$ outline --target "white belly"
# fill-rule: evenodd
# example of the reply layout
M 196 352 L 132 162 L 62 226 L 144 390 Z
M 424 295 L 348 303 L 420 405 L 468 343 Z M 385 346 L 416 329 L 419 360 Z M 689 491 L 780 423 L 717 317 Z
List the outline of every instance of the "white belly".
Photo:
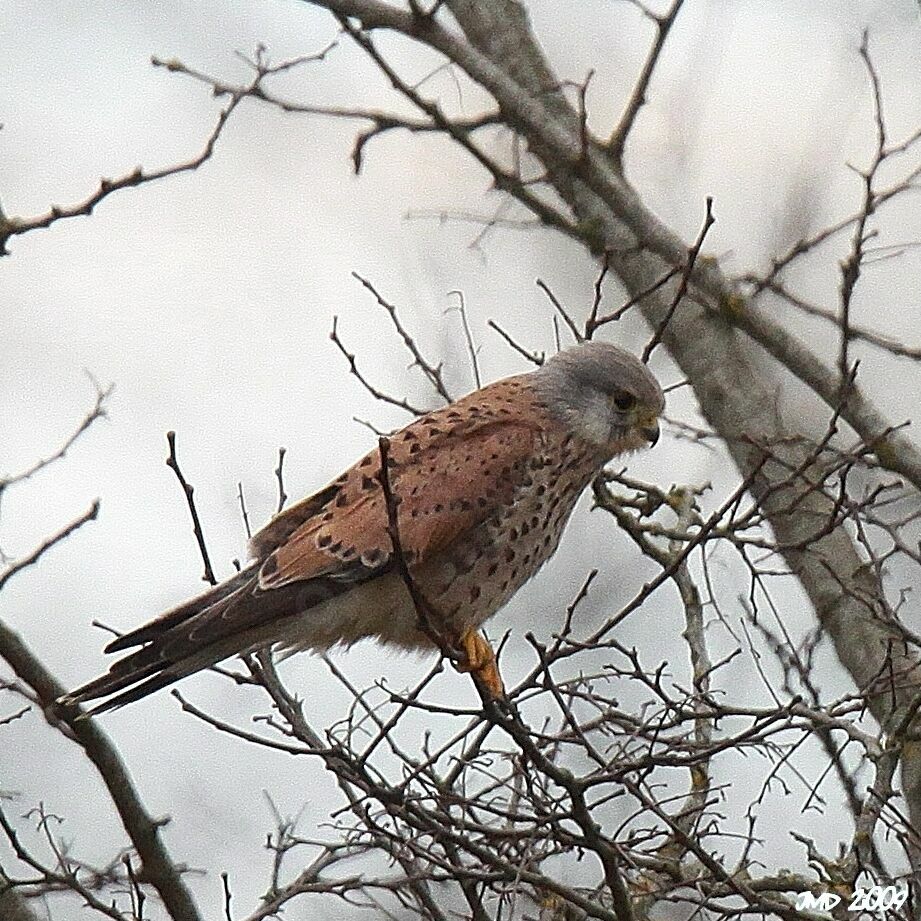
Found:
M 319 604 L 295 618 L 285 635 L 278 638 L 278 643 L 292 652 L 301 650 L 324 651 L 338 644 L 349 645 L 369 636 L 408 649 L 429 647 L 432 643 L 418 630 L 416 612 L 406 587 L 398 575 L 390 573 L 363 584 L 358 584 L 341 595 Z

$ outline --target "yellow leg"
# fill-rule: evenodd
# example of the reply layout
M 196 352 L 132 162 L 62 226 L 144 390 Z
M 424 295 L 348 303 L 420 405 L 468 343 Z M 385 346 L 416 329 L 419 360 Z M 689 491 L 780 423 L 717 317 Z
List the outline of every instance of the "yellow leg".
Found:
M 456 664 L 456 669 L 461 672 L 469 672 L 478 677 L 493 698 L 503 698 L 505 694 L 494 651 L 486 639 L 475 629 L 469 628 L 461 635 L 459 645 L 465 656 L 464 661 Z

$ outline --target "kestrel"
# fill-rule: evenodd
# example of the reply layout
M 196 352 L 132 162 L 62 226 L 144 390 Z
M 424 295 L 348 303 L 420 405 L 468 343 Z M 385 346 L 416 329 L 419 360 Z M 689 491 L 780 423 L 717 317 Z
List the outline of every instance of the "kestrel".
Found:
M 586 342 L 556 354 L 535 371 L 500 380 L 415 420 L 390 438 L 386 473 L 381 468 L 381 450 L 372 450 L 323 489 L 277 515 L 250 540 L 253 562 L 233 577 L 108 644 L 107 653 L 140 647 L 114 663 L 108 672 L 63 699 L 68 705 L 107 697 L 92 713 L 125 705 L 226 658 L 270 646 L 317 651 L 369 637 L 405 649 L 433 649 L 432 630 L 463 657 L 458 667 L 475 673 L 496 696 L 503 692 L 492 649 L 478 630 L 551 558 L 581 492 L 612 457 L 656 443 L 665 397 L 655 378 L 636 357 L 608 343 Z M 390 525 L 394 524 L 403 560 L 395 558 Z M 420 598 L 430 623 L 421 622 Z M 388 511 L 385 486 L 392 496 Z

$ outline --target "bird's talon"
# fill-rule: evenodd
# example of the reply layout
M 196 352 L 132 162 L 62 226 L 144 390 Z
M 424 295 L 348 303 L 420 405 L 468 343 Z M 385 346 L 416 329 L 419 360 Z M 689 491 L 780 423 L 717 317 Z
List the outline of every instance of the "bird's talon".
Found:
M 464 657 L 461 661 L 455 663 L 456 670 L 460 672 L 469 672 L 480 680 L 494 699 L 504 698 L 505 694 L 504 687 L 498 667 L 494 651 L 488 641 L 477 631 L 469 628 L 460 638 L 459 645 Z

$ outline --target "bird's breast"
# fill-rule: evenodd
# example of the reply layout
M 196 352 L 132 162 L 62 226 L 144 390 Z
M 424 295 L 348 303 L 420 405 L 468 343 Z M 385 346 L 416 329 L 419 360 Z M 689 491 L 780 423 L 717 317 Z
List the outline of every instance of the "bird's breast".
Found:
M 556 551 L 567 522 L 580 495 L 598 468 L 594 457 L 574 449 L 533 457 L 512 501 L 463 535 L 453 546 L 419 569 L 418 582 L 426 588 L 428 601 L 444 616 L 446 628 L 457 631 L 481 624 L 499 610 L 542 566 Z

